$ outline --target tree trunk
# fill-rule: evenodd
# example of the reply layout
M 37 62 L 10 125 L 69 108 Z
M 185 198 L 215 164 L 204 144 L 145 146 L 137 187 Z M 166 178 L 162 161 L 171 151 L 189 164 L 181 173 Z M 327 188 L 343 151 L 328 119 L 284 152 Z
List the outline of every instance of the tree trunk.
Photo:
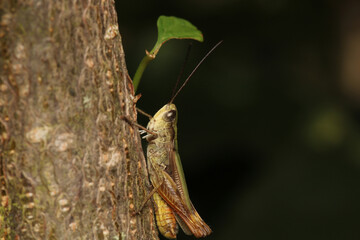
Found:
M 29 1 L 2 0 L 0 4 L 0 46 L 1 50 L 0 63 L 0 186 L 1 193 L 0 220 L 0 239 L 158 239 L 152 211 L 148 204 L 138 216 L 133 214 L 148 192 L 149 185 L 139 132 L 120 118 L 125 115 L 136 120 L 136 114 L 132 84 L 127 72 L 120 34 L 118 30 L 117 17 L 112 0 L 91 0 L 83 1 L 55 0 Z

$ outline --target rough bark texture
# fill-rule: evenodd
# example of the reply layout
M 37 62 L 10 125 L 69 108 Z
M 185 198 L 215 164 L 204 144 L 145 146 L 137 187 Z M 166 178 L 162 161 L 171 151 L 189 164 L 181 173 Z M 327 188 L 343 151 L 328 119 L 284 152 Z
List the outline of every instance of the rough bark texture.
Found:
M 0 237 L 6 239 L 158 239 L 152 211 L 149 207 L 144 208 L 140 216 L 133 215 L 134 209 L 140 205 L 147 192 L 148 183 L 145 162 L 138 132 L 120 118 L 123 114 L 136 119 L 132 85 L 127 73 L 119 29 L 113 0 L 89 0 L 83 1 L 55 0 L 29 1 L 3 0 L 0 3 L 0 46 L 1 50 L 0 65 L 0 155 L 1 159 L 0 174 L 1 205 L 0 214 Z

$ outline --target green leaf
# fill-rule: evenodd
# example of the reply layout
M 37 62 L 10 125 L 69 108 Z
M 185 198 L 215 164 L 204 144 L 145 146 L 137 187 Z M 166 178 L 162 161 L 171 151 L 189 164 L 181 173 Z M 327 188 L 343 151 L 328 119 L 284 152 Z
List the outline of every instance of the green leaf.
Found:
M 161 47 L 165 42 L 171 39 L 191 39 L 196 40 L 203 43 L 203 36 L 201 32 L 193 25 L 188 21 L 184 19 L 179 18 L 172 16 L 160 16 L 157 21 L 158 33 L 158 39 L 154 47 L 150 52 L 146 51 L 146 55 L 141 62 L 134 76 L 133 81 L 134 91 L 136 92 L 138 86 L 140 82 L 142 75 L 146 68 L 149 63 L 155 58 Z
M 160 16 L 157 21 L 158 33 L 158 39 L 154 47 L 150 52 L 151 55 L 155 55 L 154 58 L 162 45 L 167 41 L 171 39 L 191 39 L 196 40 L 203 43 L 203 36 L 201 32 L 193 25 L 188 21 L 184 19 L 179 18 L 172 16 Z

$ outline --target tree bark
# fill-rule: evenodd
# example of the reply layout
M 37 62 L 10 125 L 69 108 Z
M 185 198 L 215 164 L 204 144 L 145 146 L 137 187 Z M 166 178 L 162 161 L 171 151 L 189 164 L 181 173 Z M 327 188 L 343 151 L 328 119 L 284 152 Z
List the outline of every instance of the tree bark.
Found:
M 136 114 L 132 84 L 127 72 L 122 44 L 117 22 L 117 17 L 112 0 L 90 0 L 86 1 L 52 0 L 32 1 L 1 0 L 0 5 L 0 46 L 1 50 L 0 67 L 0 192 L 1 196 L 0 217 L 0 239 L 158 239 L 152 209 L 147 205 L 139 215 L 133 214 L 148 192 L 149 185 L 144 156 L 138 131 L 120 118 L 125 115 L 136 120 Z

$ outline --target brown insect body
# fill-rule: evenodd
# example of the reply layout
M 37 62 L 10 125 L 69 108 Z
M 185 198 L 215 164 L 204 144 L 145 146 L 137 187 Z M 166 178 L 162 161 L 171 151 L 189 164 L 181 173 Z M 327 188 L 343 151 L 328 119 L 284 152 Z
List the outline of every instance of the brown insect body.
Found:
M 193 234 L 196 238 L 208 236 L 211 232 L 210 227 L 205 223 L 197 212 L 190 200 L 180 159 L 178 152 L 177 141 L 177 110 L 175 105 L 169 103 L 159 110 L 150 121 L 147 127 L 148 130 L 157 134 L 155 135 L 150 134 L 146 136 L 148 142 L 147 153 L 148 168 L 151 182 L 156 191 L 153 196 L 155 207 L 156 218 L 160 232 L 167 238 L 176 238 L 177 226 L 173 220 L 175 218 L 185 233 L 189 235 Z
M 155 214 L 158 228 L 161 233 L 161 234 L 167 238 L 172 239 L 176 238 L 176 236 L 178 232 L 178 226 L 176 222 L 176 218 L 172 209 L 166 203 L 157 192 L 153 194 L 153 199 L 155 203 Z
M 178 151 L 177 136 L 177 111 L 176 106 L 172 103 L 176 97 L 186 84 L 197 69 L 202 63 L 223 41 L 220 41 L 205 55 L 190 74 L 176 93 L 174 92 L 170 102 L 164 106 L 151 118 L 146 130 L 144 131 L 150 133 L 145 137 L 148 142 L 147 153 L 147 160 L 150 179 L 155 191 L 153 197 L 158 228 L 162 235 L 171 239 L 176 238 L 178 227 L 175 222 L 174 217 L 187 236 L 193 234 L 196 238 L 208 236 L 212 231 L 209 226 L 202 219 L 194 207 L 190 199 L 180 158 Z

